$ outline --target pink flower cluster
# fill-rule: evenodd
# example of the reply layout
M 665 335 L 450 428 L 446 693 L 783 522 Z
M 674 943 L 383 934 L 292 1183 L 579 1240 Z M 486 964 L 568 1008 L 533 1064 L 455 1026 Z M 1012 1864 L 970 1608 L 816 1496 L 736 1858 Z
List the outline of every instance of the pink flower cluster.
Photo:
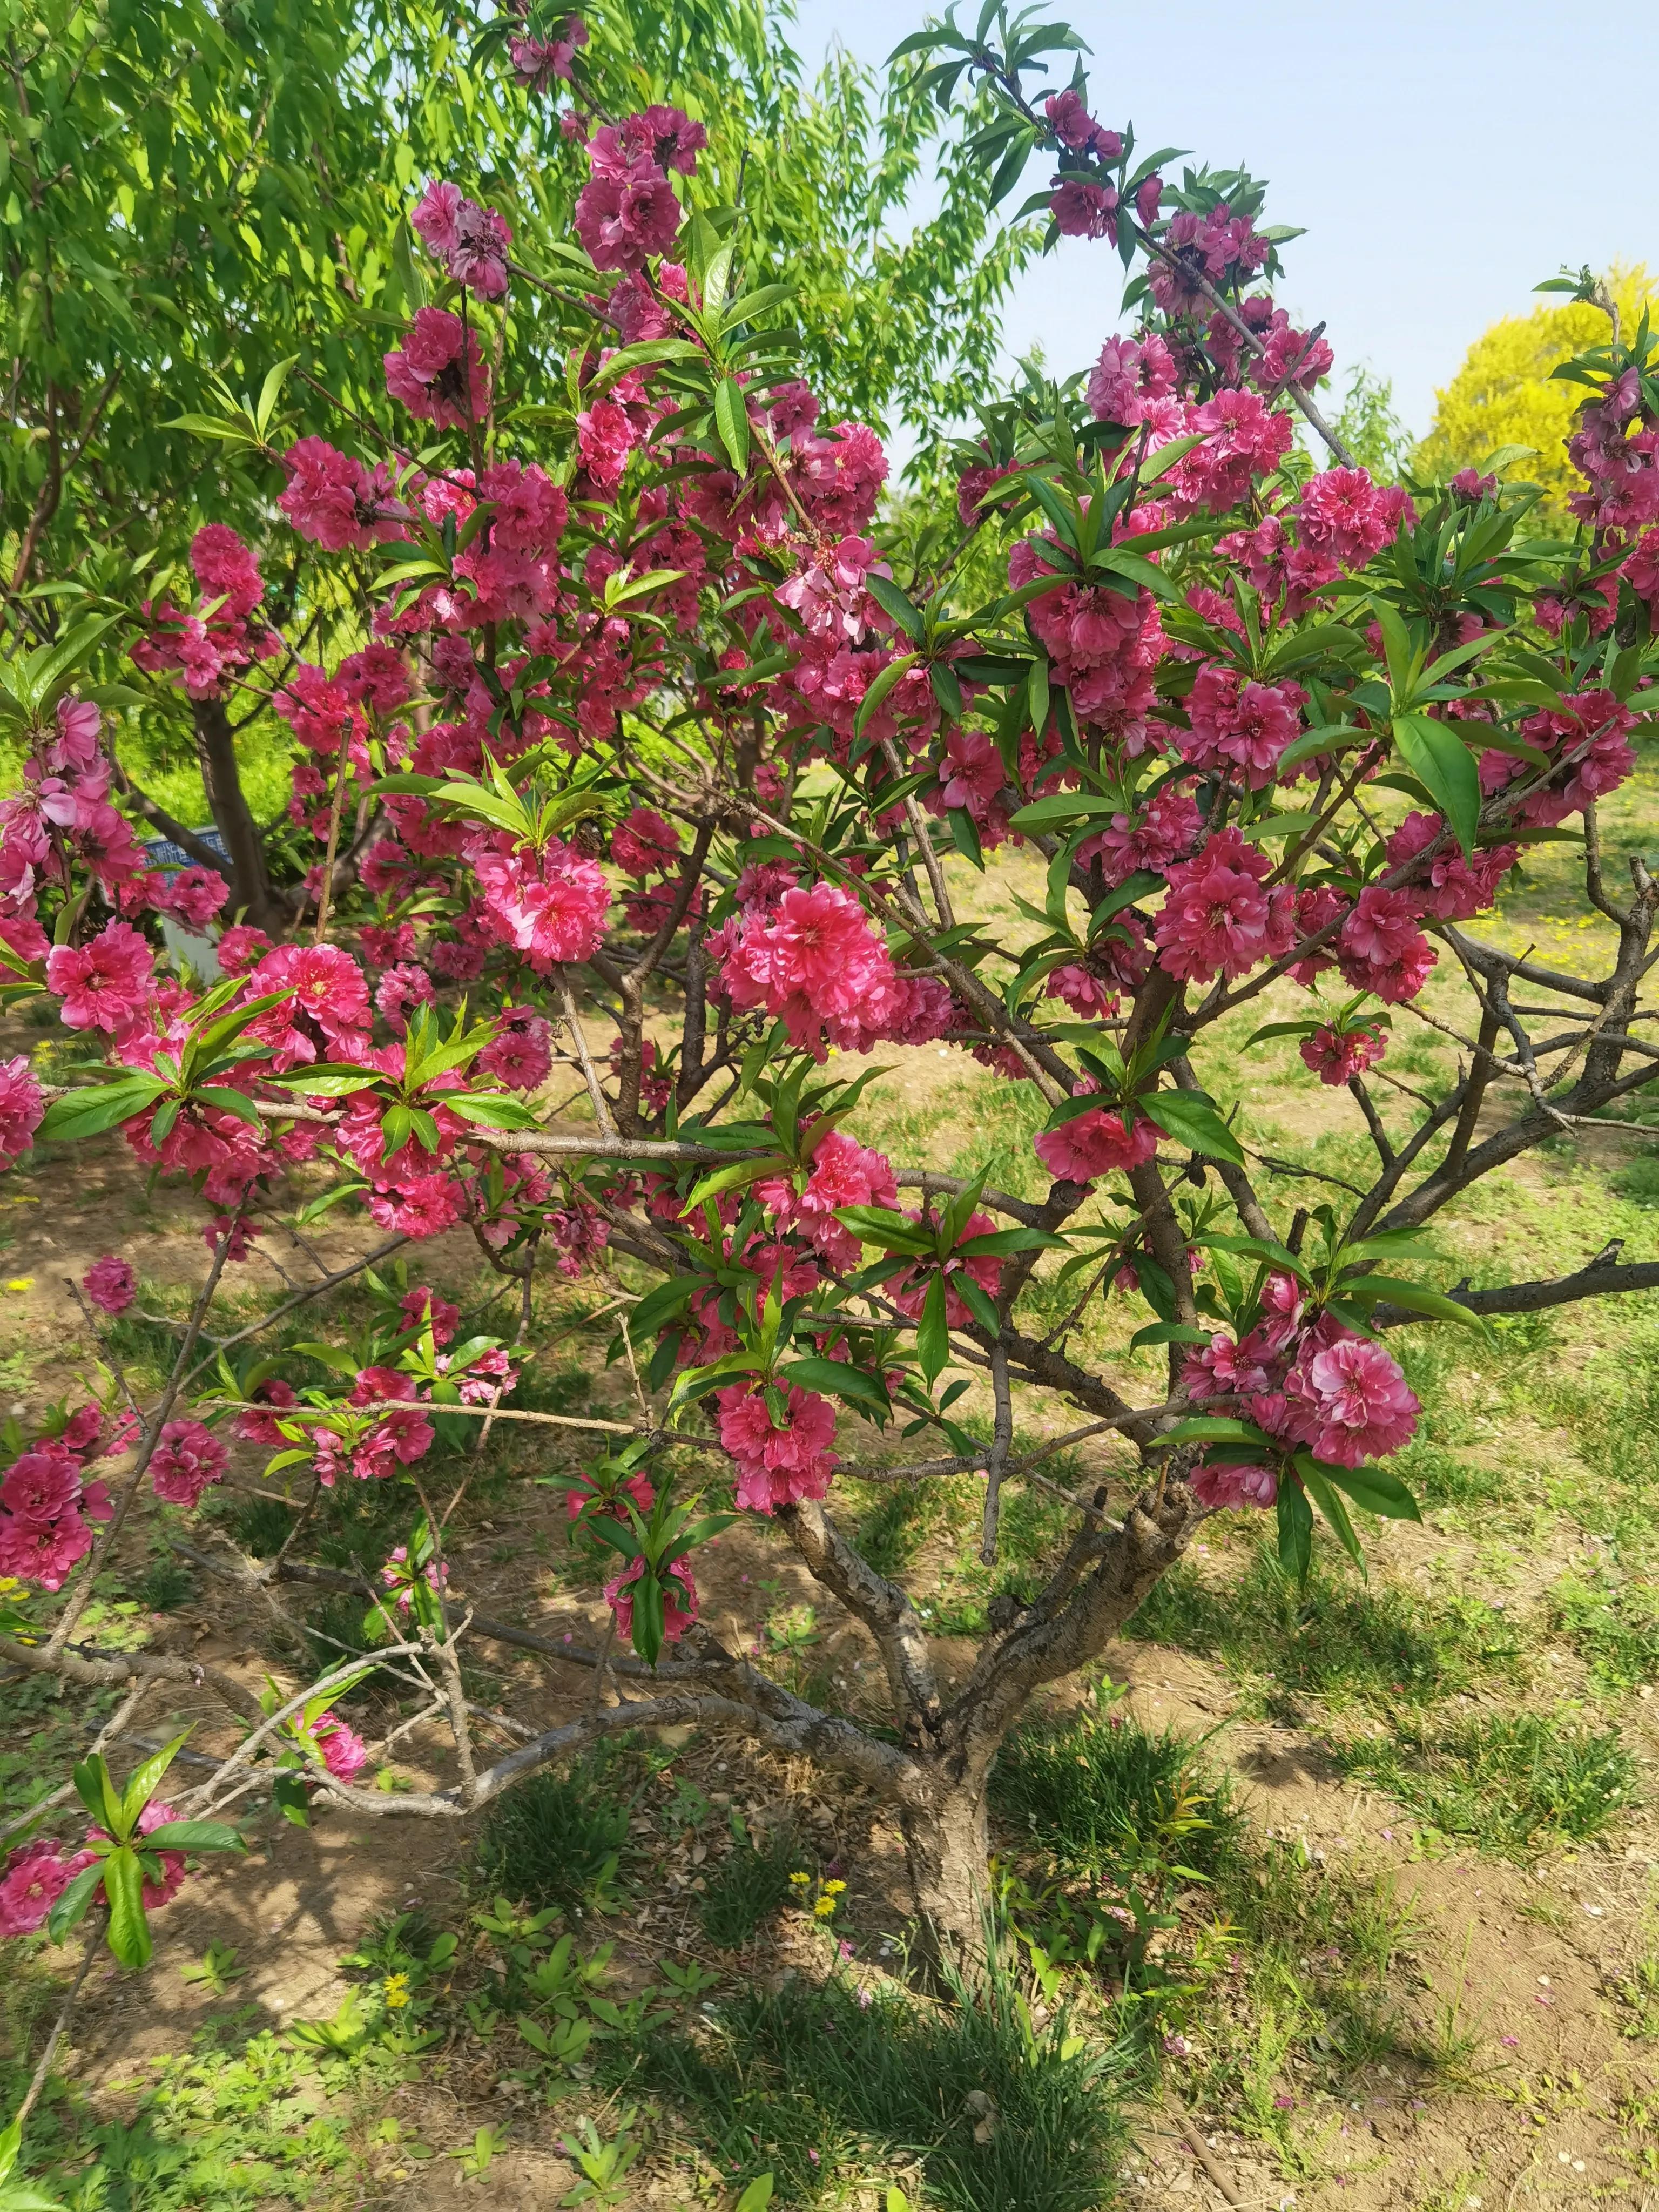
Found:
M 97 1855 L 86 1848 L 72 1849 L 56 1838 L 40 1838 L 16 1848 L 9 1854 L 0 1885 L 0 1937 L 33 1934 L 45 1925 L 56 1902 L 76 1876 L 95 1862 Z M 155 1853 L 161 1869 L 160 1881 L 146 1879 L 142 1885 L 142 1903 L 147 1911 L 167 1904 L 181 1887 L 187 1869 L 185 1853 L 165 1847 Z M 139 1815 L 139 1838 L 147 1837 L 177 1817 L 170 1805 L 152 1801 Z M 107 1830 L 94 1825 L 87 1831 L 87 1843 L 108 1840 Z
M 276 633 L 252 619 L 264 590 L 256 556 L 232 528 L 222 524 L 207 524 L 197 532 L 191 548 L 191 562 L 201 593 L 200 612 L 185 615 L 168 600 L 146 609 L 150 629 L 130 648 L 133 664 L 152 674 L 175 669 L 186 694 L 194 699 L 217 696 L 226 679 L 256 659 L 270 658 L 282 649 Z
M 84 1480 L 84 1467 L 103 1455 L 125 1449 L 132 1431 L 125 1421 L 106 1438 L 99 1407 L 90 1404 L 81 1408 L 55 1431 L 40 1435 L 0 1477 L 0 1574 L 33 1583 L 52 1592 L 59 1589 L 76 1564 L 91 1550 L 93 1537 L 88 1523 L 106 1521 L 112 1510 L 105 1484 Z
M 1085 1185 L 1111 1172 L 1126 1172 L 1156 1158 L 1159 1133 L 1157 1126 L 1144 1115 L 1137 1115 L 1130 1125 L 1122 1111 L 1092 1107 L 1036 1135 L 1032 1142 L 1038 1158 L 1057 1177 Z
M 144 869 L 144 857 L 125 818 L 111 801 L 112 768 L 102 747 L 100 710 L 90 702 L 68 696 L 58 702 L 52 727 L 22 762 L 22 781 L 14 795 L 0 801 L 0 933 L 13 953 L 28 963 L 46 957 L 48 942 L 34 918 L 39 896 L 49 886 L 68 890 L 63 860 L 81 863 L 112 899 Z
M 677 1642 L 697 1618 L 699 1598 L 687 1559 L 682 1558 L 665 1563 L 659 1571 L 664 1591 L 664 1637 L 668 1643 Z M 637 1583 L 645 1571 L 645 1560 L 641 1557 L 605 1586 L 604 1595 L 614 1615 L 618 1633 L 632 1642 L 635 1600 L 631 1586 Z M 673 1594 L 678 1589 L 679 1602 Z
M 824 1496 L 839 1457 L 830 1448 L 836 1433 L 836 1415 L 829 1401 L 795 1384 L 782 1393 L 786 1409 L 781 1426 L 775 1423 L 764 1391 L 741 1383 L 717 1391 L 720 1440 L 734 1462 L 737 1474 L 735 1501 L 739 1508 L 769 1515 L 778 1507 Z
M 411 211 L 410 221 L 427 247 L 451 276 L 481 300 L 495 300 L 503 296 L 508 287 L 507 254 L 512 232 L 501 216 L 465 197 L 453 183 L 434 180 Z
M 1182 757 L 1199 770 L 1232 769 L 1249 790 L 1265 789 L 1275 781 L 1280 757 L 1300 733 L 1300 713 L 1307 696 L 1295 683 L 1270 685 L 1243 678 L 1236 670 L 1221 663 L 1207 663 L 1200 668 L 1187 703 L 1190 729 L 1176 737 Z
M 492 402 L 491 374 L 483 359 L 477 333 L 449 311 L 428 306 L 417 309 L 400 348 L 384 355 L 386 390 L 416 417 L 440 428 L 461 428 L 488 416 Z
M 229 1460 L 227 1448 L 202 1422 L 189 1419 L 169 1421 L 163 1427 L 149 1463 L 154 1494 L 163 1501 L 189 1508 L 196 1506 L 207 1488 L 222 1480 Z
M 826 1040 L 842 1049 L 861 1050 L 879 1037 L 921 1042 L 910 1033 L 940 1016 L 939 993 L 918 988 L 930 979 L 906 980 L 896 972 L 884 940 L 876 933 L 858 900 L 844 890 L 823 883 L 810 889 L 791 888 L 783 892 L 773 911 L 754 907 L 709 935 L 708 950 L 720 959 L 720 988 L 739 1011 L 759 1008 L 784 1023 L 793 1043 L 823 1059 Z
M 571 81 L 576 52 L 588 43 L 589 33 L 586 22 L 577 15 L 562 19 L 550 40 L 519 32 L 509 33 L 507 42 L 509 57 L 517 82 L 527 91 L 542 94 L 556 81 Z
M 1301 1286 L 1291 1277 L 1276 1273 L 1266 1285 L 1261 1321 L 1242 1341 L 1218 1333 L 1205 1349 L 1188 1354 L 1183 1379 L 1195 1400 L 1212 1402 L 1219 1396 L 1233 1401 L 1283 1453 L 1304 1448 L 1325 1464 L 1351 1468 L 1398 1450 L 1413 1435 L 1420 1407 L 1396 1362 L 1381 1346 L 1346 1328 L 1328 1313 L 1309 1314 Z M 1191 1479 L 1200 1500 L 1212 1506 L 1269 1505 L 1277 1495 L 1276 1468 L 1267 1462 L 1231 1461 L 1221 1448 Z
M 1386 1051 L 1387 1036 L 1378 1028 L 1368 1026 L 1343 1030 L 1326 1023 L 1302 1041 L 1297 1049 L 1305 1065 L 1325 1085 L 1341 1086 L 1380 1060 Z
M 665 253 L 678 234 L 681 206 L 669 180 L 670 172 L 695 174 L 696 155 L 708 143 L 704 128 L 672 106 L 655 106 L 597 131 L 586 147 L 592 175 L 577 198 L 574 220 L 579 238 L 597 268 L 634 273 L 648 259 Z
M 1273 866 L 1267 854 L 1231 826 L 1208 839 L 1194 860 L 1172 864 L 1166 872 L 1170 890 L 1154 926 L 1158 963 L 1172 975 L 1200 983 L 1219 975 L 1233 981 L 1263 960 L 1277 960 L 1290 950 L 1296 937 L 1296 892 L 1290 884 L 1264 887 Z

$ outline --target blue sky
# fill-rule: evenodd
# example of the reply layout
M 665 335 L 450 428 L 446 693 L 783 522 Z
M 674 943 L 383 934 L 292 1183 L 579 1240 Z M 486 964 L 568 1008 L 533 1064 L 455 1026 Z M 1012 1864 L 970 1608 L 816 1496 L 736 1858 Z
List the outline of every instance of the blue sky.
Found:
M 1659 170 L 1653 152 L 1659 60 L 1659 12 L 1625 5 L 1596 10 L 1557 0 L 1390 0 L 1382 7 L 1269 0 L 1117 5 L 1077 0 L 1051 10 L 1088 40 L 1092 109 L 1106 124 L 1132 121 L 1145 148 L 1177 144 L 1218 165 L 1243 165 L 1270 180 L 1269 219 L 1307 228 L 1289 247 L 1278 297 L 1301 323 L 1324 319 L 1340 377 L 1357 362 L 1392 380 L 1397 411 L 1419 435 L 1470 342 L 1493 319 L 1535 307 L 1531 288 L 1564 264 L 1646 263 L 1659 274 Z M 1085 367 L 1115 323 L 1121 266 L 1105 247 L 1069 240 L 1023 280 L 1006 319 L 1010 358 L 1038 339 L 1054 369 Z M 931 12 L 920 0 L 799 0 L 799 48 L 816 65 L 832 36 L 873 66 Z M 972 26 L 977 0 L 965 0 L 957 13 Z

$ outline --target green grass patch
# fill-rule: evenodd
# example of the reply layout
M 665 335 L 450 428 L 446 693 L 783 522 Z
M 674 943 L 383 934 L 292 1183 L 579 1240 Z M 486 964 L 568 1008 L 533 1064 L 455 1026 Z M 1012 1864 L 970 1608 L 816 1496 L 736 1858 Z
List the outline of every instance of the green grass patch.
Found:
M 1337 1753 L 1346 1773 L 1397 1799 L 1409 1812 L 1445 1837 L 1472 1841 L 1490 1855 L 1525 1862 L 1565 1843 L 1586 1841 L 1601 1832 L 1635 1800 L 1636 1765 L 1615 1728 L 1592 1728 L 1563 1711 L 1554 1714 L 1481 1715 L 1418 1729 L 1402 1725 L 1395 1736 L 1349 1745 Z
M 745 1833 L 709 1875 L 699 1909 L 700 1923 L 709 1941 L 720 1948 L 735 1949 L 745 1943 L 781 1906 L 791 1893 L 791 1875 L 805 1865 L 802 1850 L 791 1833 L 782 1830 L 758 1840 Z
M 1399 1589 L 1376 1573 L 1367 1583 L 1343 1560 L 1316 1555 L 1305 1589 L 1283 1570 L 1273 1550 L 1265 1543 L 1256 1549 L 1239 1581 L 1225 1587 L 1205 1580 L 1190 1564 L 1181 1563 L 1158 1584 L 1128 1624 L 1126 1633 L 1139 1640 L 1165 1644 L 1222 1662 L 1255 1708 L 1285 1719 L 1302 1719 L 1313 1699 L 1336 1711 L 1352 1706 L 1392 1712 L 1405 1704 L 1419 1705 L 1516 1673 L 1520 1653 L 1515 1631 L 1499 1611 L 1477 1601 L 1434 1599 Z
M 472 1860 L 474 1887 L 539 1910 L 552 1906 L 575 1912 L 607 1909 L 615 1899 L 615 1884 L 628 1844 L 630 1817 L 642 1783 L 640 1753 L 626 1743 L 601 1742 L 562 1772 L 546 1769 L 511 1787 L 485 1815 Z
M 994 1811 L 1012 1830 L 1053 1858 L 1060 1872 L 1098 1884 L 1117 1881 L 1125 1869 L 1139 1866 L 1149 1841 L 1167 1836 L 1186 1864 L 1207 1879 L 1239 1853 L 1242 1821 L 1224 1781 L 1205 1769 L 1197 1747 L 1167 1730 L 1153 1734 L 1121 1711 L 1089 1712 L 1061 1725 L 1027 1725 L 1006 1741 L 993 1771 L 990 1790 Z
M 1549 1609 L 1557 1629 L 1587 1662 L 1591 1681 L 1601 1691 L 1616 1693 L 1659 1680 L 1659 1591 L 1649 1582 L 1601 1580 L 1592 1583 L 1569 1575 L 1558 1583 L 1549 1594 Z
M 646 2085 L 672 2103 L 683 2124 L 738 2189 L 747 2177 L 773 2171 L 781 2203 L 800 2207 L 844 2202 L 849 2183 L 901 2181 L 916 2212 L 1089 2212 L 1116 2200 L 1115 2172 L 1127 2138 L 1118 2104 L 1131 2063 L 1123 2047 L 1089 2048 L 1072 2040 L 1063 2020 L 1036 2034 L 1001 1974 L 952 2005 L 925 2005 L 891 1988 L 862 1993 L 836 1978 L 820 1986 L 794 1981 L 775 1994 L 749 1992 L 720 2004 L 703 2025 L 679 2033 L 644 2035 L 627 2051 L 608 2045 L 607 2056 L 630 2059 L 626 2086 Z

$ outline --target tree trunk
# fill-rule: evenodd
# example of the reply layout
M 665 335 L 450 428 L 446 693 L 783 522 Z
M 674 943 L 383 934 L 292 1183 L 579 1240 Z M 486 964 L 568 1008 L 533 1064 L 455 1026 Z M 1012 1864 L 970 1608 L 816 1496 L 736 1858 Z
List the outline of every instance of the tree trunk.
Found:
M 900 1822 L 924 1959 L 929 1966 L 970 1963 L 984 1956 L 987 1913 L 990 1900 L 988 1872 L 989 1848 L 986 1771 L 981 1768 L 966 1774 L 939 1768 L 901 1809 Z
M 222 702 L 213 697 L 192 701 L 198 756 L 208 803 L 226 850 L 231 877 L 229 907 L 233 915 L 276 938 L 286 933 L 295 917 L 270 884 L 259 831 L 241 787 L 231 726 Z

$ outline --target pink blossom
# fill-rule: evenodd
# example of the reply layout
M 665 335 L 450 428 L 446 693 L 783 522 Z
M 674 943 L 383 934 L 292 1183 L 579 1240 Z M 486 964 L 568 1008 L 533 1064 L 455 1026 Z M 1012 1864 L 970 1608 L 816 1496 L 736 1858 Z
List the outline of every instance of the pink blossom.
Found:
M 1272 866 L 1267 856 L 1231 827 L 1210 838 L 1195 858 L 1168 867 L 1169 894 L 1154 925 L 1158 964 L 1176 976 L 1202 982 L 1219 973 L 1231 980 L 1244 975 L 1259 959 L 1277 960 L 1290 949 L 1295 937 L 1295 890 L 1288 884 L 1265 890 L 1261 883 Z
M 90 1853 L 70 1854 L 57 1838 L 43 1838 L 20 1845 L 9 1854 L 0 1885 L 0 1938 L 35 1934 L 45 1924 L 59 1896 L 76 1874 L 92 1862 Z
M 426 1286 L 418 1286 L 404 1294 L 399 1308 L 404 1330 L 424 1328 L 429 1320 L 435 1346 L 441 1349 L 453 1340 L 460 1318 L 459 1309 Z
M 575 52 L 588 42 L 588 27 L 580 16 L 571 15 L 558 25 L 550 41 L 516 32 L 509 33 L 507 43 L 509 57 L 517 81 L 526 91 L 539 94 L 548 91 L 553 82 L 571 80 Z
M 22 1454 L 0 1479 L 0 1504 L 9 1512 L 33 1523 L 47 1524 L 76 1505 L 81 1494 L 81 1463 L 60 1445 L 49 1444 Z
M 595 158 L 595 173 L 576 198 L 574 222 L 579 238 L 597 268 L 633 273 L 641 269 L 647 258 L 666 253 L 678 233 L 683 210 L 664 170 L 647 154 L 627 163 L 602 166 Z M 602 131 L 590 146 L 590 159 L 606 132 Z
M 678 834 L 655 810 L 640 805 L 612 833 L 611 848 L 613 862 L 632 876 L 643 877 L 673 867 L 680 855 Z
M 34 1134 L 45 1115 L 45 1100 L 26 1056 L 20 1055 L 0 1062 L 0 1166 L 9 1165 L 31 1149 Z
M 436 992 L 431 977 L 425 969 L 414 963 L 400 963 L 387 969 L 376 988 L 374 1000 L 376 1009 L 398 1035 L 404 1034 L 410 1017 L 419 1006 L 435 1004 Z
M 368 1745 L 331 1709 L 324 1712 L 311 1724 L 310 1738 L 321 1757 L 329 1774 L 338 1782 L 351 1784 L 368 1761 Z
M 1033 1139 L 1034 1149 L 1042 1163 L 1058 1178 L 1086 1184 L 1109 1172 L 1126 1172 L 1156 1157 L 1159 1133 L 1156 1124 L 1139 1115 L 1129 1127 L 1121 1112 L 1093 1108 L 1038 1134 Z
M 552 1031 L 550 1024 L 531 1006 L 503 1006 L 495 1036 L 480 1053 L 476 1064 L 479 1071 L 507 1087 L 532 1092 L 546 1081 L 551 1071 Z
M 101 1314 L 124 1314 L 137 1295 L 137 1279 L 130 1261 L 118 1260 L 114 1252 L 109 1252 L 94 1261 L 80 1281 L 80 1286 Z
M 450 1177 L 441 1173 L 412 1176 L 397 1187 L 374 1190 L 366 1200 L 372 1217 L 380 1227 L 420 1240 L 441 1234 L 460 1218 L 463 1209 L 461 1194 Z
M 697 1618 L 698 1595 L 689 1565 L 683 1558 L 664 1564 L 658 1571 L 664 1594 L 664 1638 L 668 1643 L 678 1641 Z M 613 1613 L 618 1633 L 632 1642 L 634 1600 L 629 1586 L 638 1582 L 645 1571 L 645 1560 L 641 1557 L 605 1586 L 604 1595 Z M 672 1593 L 678 1586 L 681 1601 L 677 1603 Z
M 1073 152 L 1091 155 L 1104 161 L 1115 161 L 1122 152 L 1123 142 L 1119 133 L 1101 125 L 1090 116 L 1079 93 L 1069 88 L 1045 99 L 1044 115 L 1060 143 Z
M 252 1219 L 246 1213 L 239 1212 L 216 1215 L 204 1227 L 203 1238 L 210 1254 L 216 1255 L 222 1242 L 227 1246 L 226 1257 L 228 1264 L 241 1264 L 246 1261 L 252 1242 L 259 1233 Z
M 1407 894 L 1371 886 L 1362 891 L 1336 939 L 1337 962 L 1344 976 L 1356 989 L 1368 991 L 1389 1004 L 1398 1004 L 1417 995 L 1438 956 L 1417 927 L 1413 902 Z
M 1380 1030 L 1365 1027 L 1344 1032 L 1325 1024 L 1300 1042 L 1299 1053 L 1305 1065 L 1327 1085 L 1336 1086 L 1345 1084 L 1383 1058 L 1387 1038 Z
M 76 1562 L 91 1549 L 93 1538 L 79 1513 L 66 1510 L 48 1523 L 12 1515 L 0 1515 L 0 1574 L 36 1583 L 50 1592 L 59 1589 Z
M 270 1376 L 256 1385 L 251 1395 L 251 1410 L 235 1415 L 233 1426 L 239 1438 L 276 1451 L 291 1446 L 295 1439 L 283 1434 L 278 1424 L 281 1418 L 301 1403 L 293 1386 L 279 1376 Z
M 227 1447 L 201 1423 L 193 1419 L 178 1419 L 165 1424 L 149 1463 L 154 1492 L 160 1500 L 193 1508 L 207 1488 L 222 1480 L 229 1460 Z
M 222 971 L 227 975 L 240 975 L 256 964 L 259 958 L 271 949 L 271 940 L 264 932 L 244 924 L 237 924 L 223 932 L 216 944 L 216 951 Z
M 836 1413 L 828 1401 L 796 1385 L 787 1388 L 783 1426 L 775 1425 L 764 1392 L 739 1384 L 716 1392 L 720 1442 L 733 1459 L 737 1470 L 735 1501 L 738 1507 L 769 1515 L 777 1507 L 824 1496 L 839 1456 L 830 1449 L 836 1433 Z
M 545 557 L 555 550 L 568 520 L 568 501 L 565 493 L 535 463 L 523 467 L 515 460 L 499 461 L 483 471 L 478 488 L 482 497 L 495 504 L 490 527 L 491 544 L 518 553 Z
M 1049 209 L 1060 235 L 1098 239 L 1103 237 L 1115 245 L 1118 195 L 1115 187 L 1063 173 L 1054 178 Z
M 1177 738 L 1183 757 L 1196 768 L 1234 767 L 1249 789 L 1263 789 L 1273 781 L 1279 757 L 1300 733 L 1299 711 L 1306 695 L 1295 684 L 1272 686 L 1241 679 L 1237 672 L 1219 663 L 1208 663 L 1200 670 L 1188 702 L 1191 732 Z
M 1380 1346 L 1363 1338 L 1346 1336 L 1303 1358 L 1291 1370 L 1285 1386 L 1293 1432 L 1322 1461 L 1346 1467 L 1358 1467 L 1369 1458 L 1396 1451 L 1414 1433 L 1420 1405 L 1395 1360 Z
M 125 922 L 112 922 L 86 945 L 56 945 L 47 957 L 47 987 L 64 1000 L 60 1018 L 69 1028 L 120 1030 L 136 1019 L 149 991 L 152 965 L 151 948 L 139 933 Z
M 277 502 L 280 510 L 301 536 L 330 551 L 366 546 L 375 541 L 378 514 L 375 481 L 362 463 L 314 435 L 295 441 L 283 457 L 290 480 Z
M 1133 428 L 1146 418 L 1148 403 L 1168 397 L 1175 389 L 1176 373 L 1174 356 L 1163 338 L 1151 332 L 1141 341 L 1112 337 L 1106 341 L 1090 378 L 1085 398 L 1091 412 L 1097 419 Z
M 439 428 L 464 427 L 470 421 L 482 420 L 490 412 L 490 379 L 476 331 L 465 328 L 459 318 L 444 310 L 427 306 L 417 310 L 401 348 L 383 356 L 387 391 L 416 416 Z
M 1245 1462 L 1202 1464 L 1187 1478 L 1194 1497 L 1206 1508 L 1239 1510 L 1249 1505 L 1264 1510 L 1276 1504 L 1278 1482 L 1276 1471 L 1272 1464 Z
M 483 854 L 475 860 L 474 870 L 483 900 L 483 921 L 490 933 L 525 954 L 532 969 L 544 974 L 555 964 L 588 960 L 603 943 L 611 891 L 598 865 L 560 847 L 556 841 L 540 853 Z
M 1421 873 L 1421 882 L 1408 886 L 1411 900 L 1422 910 L 1446 921 L 1467 920 L 1492 907 L 1499 884 L 1517 859 L 1520 848 L 1515 844 L 1484 847 L 1467 859 L 1454 841 L 1447 836 Z M 1441 840 L 1445 826 L 1441 816 L 1413 811 L 1388 839 L 1386 848 L 1391 868 L 1401 866 Z
M 784 891 L 771 919 L 752 909 L 727 939 L 720 983 L 740 1010 L 759 1006 L 785 1023 L 793 1042 L 821 1055 L 823 1024 L 856 1020 L 872 1030 L 902 1010 L 903 998 L 886 944 L 873 930 L 855 897 L 836 887 L 822 884 Z

